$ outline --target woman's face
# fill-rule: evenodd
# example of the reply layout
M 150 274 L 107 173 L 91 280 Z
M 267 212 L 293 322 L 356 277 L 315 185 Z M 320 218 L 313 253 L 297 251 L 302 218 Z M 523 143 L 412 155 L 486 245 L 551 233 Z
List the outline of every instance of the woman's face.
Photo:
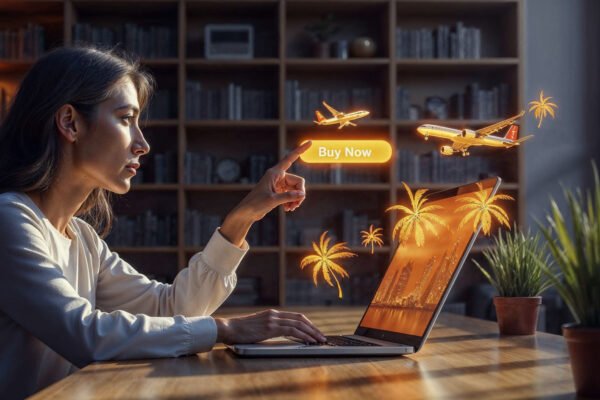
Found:
M 132 81 L 128 77 L 116 84 L 111 98 L 99 104 L 95 120 L 90 125 L 89 130 L 79 137 L 74 146 L 74 167 L 85 176 L 93 186 L 103 188 L 115 193 L 124 194 L 130 189 L 131 180 L 140 164 L 140 157 L 148 153 L 150 149 L 138 125 L 139 107 L 137 91 Z

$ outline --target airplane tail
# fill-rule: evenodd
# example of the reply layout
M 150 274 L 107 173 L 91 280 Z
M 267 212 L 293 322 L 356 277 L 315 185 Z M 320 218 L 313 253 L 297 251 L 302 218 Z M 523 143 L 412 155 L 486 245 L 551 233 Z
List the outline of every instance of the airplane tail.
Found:
M 506 139 L 514 141 L 517 141 L 518 137 L 519 130 L 519 126 L 518 124 L 514 124 L 510 126 L 505 136 L 503 137 Z
M 318 110 L 316 112 L 315 110 L 316 119 L 318 119 L 314 122 L 318 123 L 323 122 L 321 121 L 325 120 L 325 118 Z

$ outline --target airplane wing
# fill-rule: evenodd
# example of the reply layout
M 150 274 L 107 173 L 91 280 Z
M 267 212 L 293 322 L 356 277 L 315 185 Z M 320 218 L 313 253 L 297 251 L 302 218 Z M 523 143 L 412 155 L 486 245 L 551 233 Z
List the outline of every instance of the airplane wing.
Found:
M 454 142 L 453 141 L 452 148 L 455 152 L 463 151 L 469 148 L 470 146 L 470 145 Z
M 516 120 L 522 117 L 526 112 L 522 111 L 517 115 L 509 118 L 505 120 L 499 122 L 480 129 L 476 131 L 478 136 L 487 136 L 491 134 L 499 131 L 507 126 L 512 124 Z
M 343 116 L 345 114 L 342 112 L 340 112 L 335 109 L 329 105 L 324 101 L 321 103 L 328 109 L 331 114 L 335 117 Z

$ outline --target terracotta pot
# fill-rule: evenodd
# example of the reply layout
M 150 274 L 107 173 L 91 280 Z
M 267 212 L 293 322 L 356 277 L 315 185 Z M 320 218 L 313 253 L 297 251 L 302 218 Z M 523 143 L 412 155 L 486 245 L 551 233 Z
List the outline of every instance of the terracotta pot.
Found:
M 542 299 L 540 295 L 535 297 L 495 297 L 494 302 L 496 310 L 500 334 L 505 335 L 533 335 L 536 331 L 539 307 Z
M 565 324 L 562 331 L 568 347 L 571 363 L 571 367 L 578 396 L 593 398 L 600 398 L 600 381 L 598 373 L 598 360 L 600 360 L 600 328 L 588 328 L 582 327 L 576 324 Z

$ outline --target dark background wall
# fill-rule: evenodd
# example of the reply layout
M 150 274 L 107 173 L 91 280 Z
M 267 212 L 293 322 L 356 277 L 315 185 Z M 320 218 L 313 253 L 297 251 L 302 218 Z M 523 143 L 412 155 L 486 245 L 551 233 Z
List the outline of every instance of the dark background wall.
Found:
M 525 0 L 525 102 L 536 99 L 543 88 L 545 95 L 552 96 L 559 107 L 556 120 L 546 119 L 539 130 L 533 116 L 528 115 L 522 131 L 526 134 L 535 134 L 535 138 L 524 146 L 525 163 L 524 167 L 526 215 L 529 225 L 535 226 L 533 217 L 542 218 L 549 209 L 549 196 L 554 197 L 560 204 L 564 204 L 560 183 L 570 188 L 590 186 L 592 182 L 590 159 L 594 158 L 600 163 L 600 131 L 598 127 L 600 116 L 600 0 Z

